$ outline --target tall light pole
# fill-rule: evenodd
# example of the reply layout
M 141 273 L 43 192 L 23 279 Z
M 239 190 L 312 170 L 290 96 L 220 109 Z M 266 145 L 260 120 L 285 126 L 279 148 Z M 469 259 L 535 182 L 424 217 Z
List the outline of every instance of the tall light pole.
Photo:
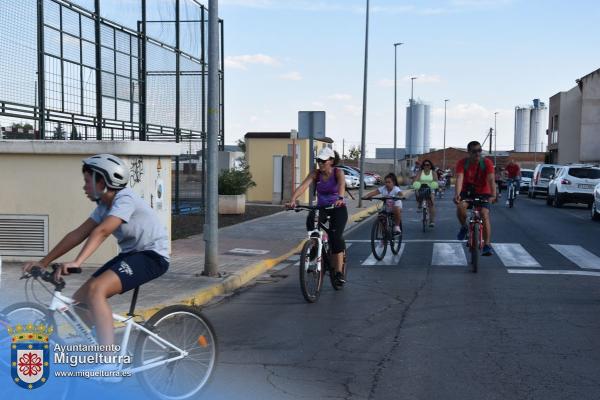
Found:
M 444 120 L 443 141 L 443 169 L 445 172 L 446 168 L 446 124 L 447 102 L 450 100 L 445 98 L 444 103 Z
M 411 93 L 410 104 L 409 111 L 410 109 L 409 118 L 409 125 L 408 146 L 407 144 L 408 152 L 408 160 L 409 166 L 410 168 L 411 160 L 411 152 L 413 132 L 413 104 L 414 100 L 413 96 L 414 90 L 414 80 L 418 78 L 416 77 L 411 77 Z
M 402 42 L 397 42 L 399 43 L 394 43 L 394 52 L 395 56 L 394 69 L 394 149 L 393 156 L 394 154 L 393 168 L 394 174 L 397 174 L 397 47 L 403 44 Z
M 366 117 L 367 95 L 367 80 L 368 58 L 368 45 L 369 23 L 369 9 L 370 1 L 366 0 L 366 22 L 365 45 L 364 67 L 363 88 L 363 96 L 362 119 L 362 129 L 360 157 L 359 193 L 359 199 L 358 208 L 362 207 L 362 201 L 364 190 L 364 164 L 366 149 Z
M 500 112 L 495 112 L 494 115 L 494 159 L 494 164 L 496 168 L 497 166 L 497 114 Z

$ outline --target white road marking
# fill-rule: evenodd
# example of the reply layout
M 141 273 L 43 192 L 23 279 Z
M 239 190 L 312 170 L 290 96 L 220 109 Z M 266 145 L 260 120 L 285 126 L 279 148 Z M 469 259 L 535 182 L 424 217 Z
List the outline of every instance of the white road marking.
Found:
M 467 260 L 464 251 L 464 246 L 460 243 L 434 243 L 431 265 L 440 265 L 463 266 L 467 265 Z
M 600 269 L 600 257 L 599 257 L 580 246 L 576 245 L 563 245 L 549 244 L 551 246 L 565 257 L 574 263 L 581 268 L 586 269 Z
M 408 239 L 401 242 L 406 243 L 464 243 L 467 241 L 451 240 L 447 240 L 439 239 L 441 240 L 431 239 Z M 346 240 L 346 243 L 369 243 L 371 242 L 370 238 L 369 240 L 354 239 L 356 240 Z
M 250 249 L 240 248 L 235 248 L 230 250 L 226 253 L 230 253 L 244 255 L 263 255 L 271 252 L 268 250 Z
M 402 255 L 405 248 L 405 244 L 403 242 L 397 255 L 394 255 L 389 248 L 384 258 L 380 261 L 377 260 L 372 253 L 369 256 L 362 264 L 364 266 L 376 266 L 382 265 L 393 266 L 398 265 Z
M 535 274 L 542 275 L 540 274 L 549 275 L 564 275 L 587 276 L 596 276 L 600 277 L 600 272 L 587 271 L 573 270 L 552 270 L 530 269 L 507 269 L 508 273 L 517 274 Z
M 506 267 L 541 267 L 541 265 L 525 250 L 521 244 L 515 243 L 494 243 L 492 246 L 498 256 Z

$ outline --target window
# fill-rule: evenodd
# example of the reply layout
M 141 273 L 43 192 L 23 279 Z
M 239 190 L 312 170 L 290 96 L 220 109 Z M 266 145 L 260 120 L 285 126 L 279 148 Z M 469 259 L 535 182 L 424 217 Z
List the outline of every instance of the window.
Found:
M 541 170 L 541 178 L 549 179 L 551 175 L 555 174 L 555 168 L 553 167 L 543 167 Z
M 600 179 L 600 169 L 586 168 L 570 168 L 568 174 L 568 175 L 572 176 L 576 178 L 585 179 Z
M 558 128 L 559 118 L 558 114 L 553 116 L 552 120 L 551 131 L 550 143 L 554 143 L 553 144 L 558 142 Z

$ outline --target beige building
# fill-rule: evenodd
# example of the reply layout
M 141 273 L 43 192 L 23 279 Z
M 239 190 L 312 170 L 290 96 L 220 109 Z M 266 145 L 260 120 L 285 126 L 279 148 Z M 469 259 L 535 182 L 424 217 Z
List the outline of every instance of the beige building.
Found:
M 82 159 L 97 153 L 112 153 L 122 158 L 130 167 L 130 187 L 155 209 L 170 238 L 171 228 L 171 156 L 180 154 L 180 145 L 173 143 L 84 141 L 0 140 L 0 181 L 2 185 L 0 196 L 0 256 L 6 261 L 37 260 L 44 256 L 65 235 L 87 219 L 95 207 L 94 203 L 87 199 L 83 192 Z M 101 264 L 118 254 L 119 249 L 115 239 L 111 235 L 86 263 Z M 80 246 L 59 259 L 65 261 L 74 259 L 80 248 Z
M 558 93 L 551 97 L 549 109 L 548 150 L 550 154 L 550 162 L 562 164 L 583 162 L 588 163 L 600 162 L 600 69 L 576 80 L 577 85 L 568 91 Z
M 274 202 L 274 193 L 277 188 L 276 179 L 281 181 L 282 177 L 274 159 L 284 156 L 293 156 L 292 146 L 294 142 L 290 136 L 290 132 L 250 132 L 245 135 L 246 149 L 246 158 L 256 187 L 250 188 L 246 198 L 250 202 Z M 309 161 L 309 139 L 295 139 L 297 157 L 296 168 L 296 187 L 300 184 L 308 174 L 310 170 Z M 317 152 L 328 144 L 315 140 L 314 145 Z M 303 203 L 308 203 L 308 190 L 299 200 Z

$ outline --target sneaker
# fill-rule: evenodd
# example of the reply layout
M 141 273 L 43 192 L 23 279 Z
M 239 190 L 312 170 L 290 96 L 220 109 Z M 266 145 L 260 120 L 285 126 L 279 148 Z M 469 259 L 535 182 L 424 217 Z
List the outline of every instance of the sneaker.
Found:
M 430 222 L 429 225 L 430 228 L 434 228 L 435 227 L 435 223 L 434 222 Z
M 494 254 L 491 245 L 484 245 L 482 252 L 482 256 L 491 256 Z
M 507 207 L 509 204 L 510 206 L 510 203 L 508 199 L 506 202 Z
M 401 229 L 400 229 L 399 225 L 395 225 L 394 228 L 394 232 L 395 234 L 399 234 L 401 233 Z
M 340 272 L 336 272 L 335 274 L 335 278 L 337 282 L 341 285 L 345 284 L 346 282 L 342 273 Z
M 468 227 L 465 225 L 466 226 L 462 226 L 458 234 L 457 235 L 457 239 L 461 241 L 465 239 L 467 235 L 468 231 Z
M 519 195 L 520 193 L 520 192 L 518 189 L 516 192 L 516 195 Z

